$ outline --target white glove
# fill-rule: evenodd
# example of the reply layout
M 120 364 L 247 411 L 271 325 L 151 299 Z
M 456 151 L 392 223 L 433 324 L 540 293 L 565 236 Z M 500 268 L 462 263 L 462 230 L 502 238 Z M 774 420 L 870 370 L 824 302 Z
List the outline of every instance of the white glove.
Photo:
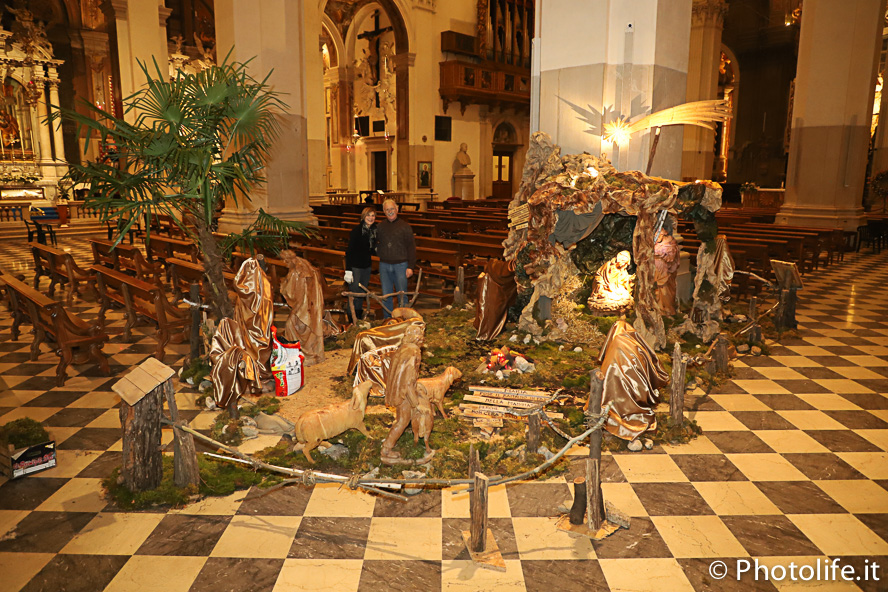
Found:
M 353 272 L 350 270 L 344 272 L 344 279 L 346 283 L 351 284 L 353 281 Z

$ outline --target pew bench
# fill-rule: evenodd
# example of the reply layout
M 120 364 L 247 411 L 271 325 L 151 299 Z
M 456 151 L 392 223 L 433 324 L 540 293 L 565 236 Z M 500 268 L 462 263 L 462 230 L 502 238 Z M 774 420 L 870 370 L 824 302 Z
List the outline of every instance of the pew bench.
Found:
M 123 337 L 126 342 L 131 340 L 133 327 L 140 321 L 156 325 L 157 330 L 154 336 L 157 342 L 155 356 L 159 361 L 163 361 L 166 346 L 171 342 L 180 343 L 187 338 L 190 319 L 189 311 L 180 309 L 168 302 L 161 287 L 153 285 L 115 270 L 98 265 L 93 265 L 92 269 L 96 273 L 98 289 L 102 304 L 99 313 L 100 324 L 104 327 L 106 320 L 106 311 L 116 304 L 124 308 L 126 320 Z
M 9 299 L 13 320 L 11 332 L 14 341 L 19 339 L 21 322 L 27 317 L 34 329 L 35 338 L 31 346 L 30 357 L 31 362 L 37 360 L 41 343 L 48 343 L 60 358 L 56 373 L 57 385 L 63 386 L 67 378 L 67 367 L 72 363 L 81 364 L 93 359 L 105 376 L 110 375 L 110 369 L 107 359 L 101 350 L 108 337 L 100 324 L 88 324 L 74 314 L 66 310 L 62 304 L 51 299 L 32 287 L 8 274 L 1 274 L 0 282 Z
M 139 279 L 149 282 L 157 280 L 162 272 L 162 267 L 159 262 L 151 263 L 138 247 L 121 243 L 115 247 L 113 241 L 108 240 L 91 238 L 90 240 L 94 263 L 103 265 L 121 272 L 132 274 Z
M 34 288 L 39 289 L 40 279 L 45 276 L 51 280 L 48 292 L 49 296 L 53 296 L 56 284 L 64 284 L 67 288 L 67 294 L 64 302 L 70 307 L 73 303 L 74 295 L 80 293 L 83 287 L 89 289 L 95 281 L 95 274 L 80 267 L 69 253 L 62 250 L 35 242 L 30 242 L 30 246 L 35 265 Z

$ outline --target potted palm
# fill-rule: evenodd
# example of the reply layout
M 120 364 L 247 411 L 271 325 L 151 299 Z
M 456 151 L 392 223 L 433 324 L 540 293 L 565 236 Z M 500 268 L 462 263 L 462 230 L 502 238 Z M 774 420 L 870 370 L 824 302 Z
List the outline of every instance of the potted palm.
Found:
M 97 208 L 103 222 L 119 220 L 117 242 L 139 221 L 156 214 L 166 214 L 199 246 L 209 287 L 209 304 L 219 319 L 233 314 L 223 277 L 223 260 L 234 246 L 250 249 L 260 246 L 274 250 L 285 246 L 289 230 L 305 232 L 304 223 L 283 221 L 259 209 L 251 226 L 218 242 L 213 233 L 216 215 L 227 203 L 236 205 L 243 200 L 250 201 L 250 191 L 263 181 L 270 148 L 280 132 L 277 114 L 285 106 L 279 94 L 269 88 L 266 80 L 253 79 L 245 63 L 226 61 L 192 74 L 179 72 L 173 80 L 154 63 L 155 76 L 140 62 L 147 84 L 125 100 L 125 119 L 86 103 L 87 114 L 64 108 L 55 114 L 75 123 L 85 133 L 86 143 L 97 140 L 104 146 L 113 146 L 101 160 L 70 165 L 69 177 L 74 185 L 87 187 L 84 207 Z M 146 240 L 150 241 L 150 225 L 146 225 Z

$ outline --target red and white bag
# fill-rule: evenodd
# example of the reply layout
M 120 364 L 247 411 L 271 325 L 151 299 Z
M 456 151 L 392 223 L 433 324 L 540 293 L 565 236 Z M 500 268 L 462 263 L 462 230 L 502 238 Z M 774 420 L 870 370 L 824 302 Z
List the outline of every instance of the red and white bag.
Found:
M 275 384 L 275 392 L 278 397 L 285 397 L 293 394 L 304 386 L 304 358 L 299 340 L 294 343 L 277 337 L 276 328 L 272 325 L 272 352 L 270 358 L 271 369 Z

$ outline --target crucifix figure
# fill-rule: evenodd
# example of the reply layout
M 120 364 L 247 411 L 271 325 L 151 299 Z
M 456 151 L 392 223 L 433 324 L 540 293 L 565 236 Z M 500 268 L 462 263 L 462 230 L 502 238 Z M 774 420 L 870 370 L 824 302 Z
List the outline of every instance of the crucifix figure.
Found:
M 379 11 L 375 11 L 373 15 L 375 29 L 362 33 L 357 36 L 358 39 L 366 39 L 368 42 L 368 51 L 367 62 L 369 66 L 371 79 L 367 83 L 374 87 L 379 82 L 380 70 L 379 66 L 380 58 L 380 37 L 386 32 L 394 30 L 392 26 L 381 28 L 379 23 L 380 19 Z

